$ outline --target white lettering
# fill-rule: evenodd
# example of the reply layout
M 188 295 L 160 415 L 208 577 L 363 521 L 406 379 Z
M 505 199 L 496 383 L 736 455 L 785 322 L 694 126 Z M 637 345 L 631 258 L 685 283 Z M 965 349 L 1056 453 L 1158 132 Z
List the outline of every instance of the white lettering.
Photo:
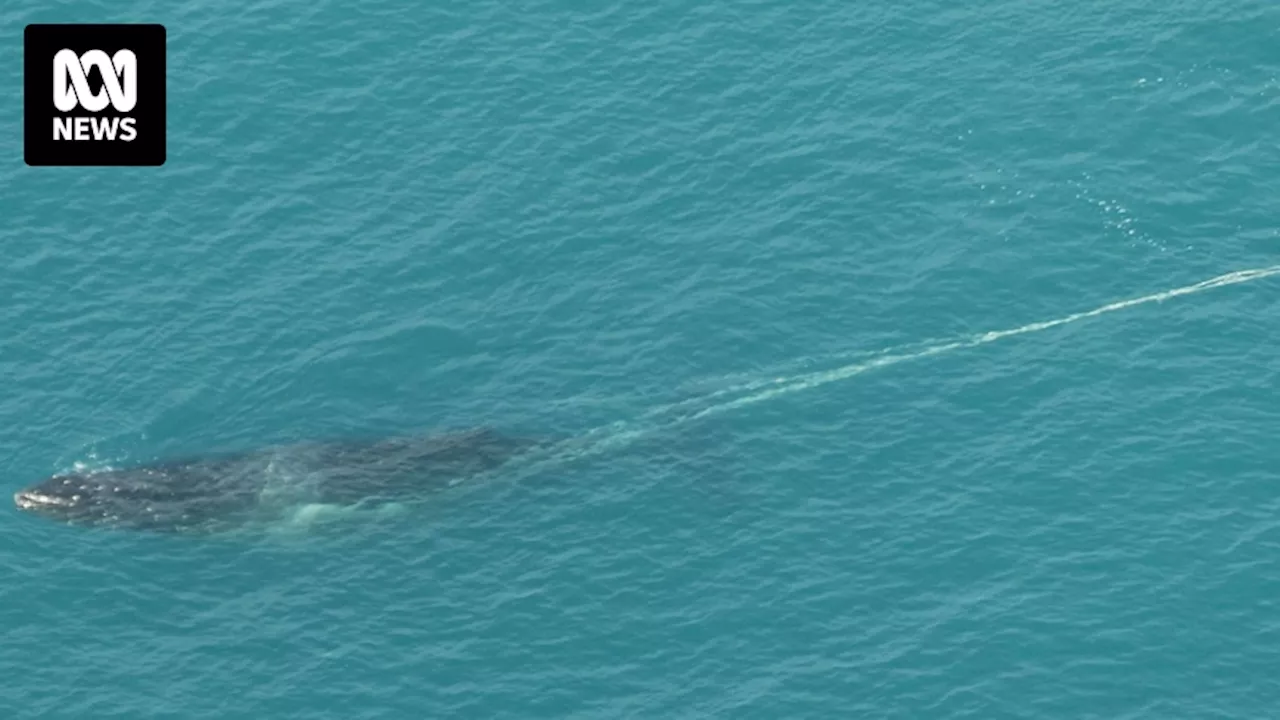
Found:
M 53 140 L 78 140 L 113 141 L 118 139 L 127 142 L 133 141 L 137 136 L 136 119 L 132 117 L 95 117 L 83 116 L 79 117 L 54 117 Z
M 105 139 L 114 141 L 119 123 L 119 117 L 106 118 L 94 117 L 90 119 L 93 131 L 93 140 L 100 140 Z

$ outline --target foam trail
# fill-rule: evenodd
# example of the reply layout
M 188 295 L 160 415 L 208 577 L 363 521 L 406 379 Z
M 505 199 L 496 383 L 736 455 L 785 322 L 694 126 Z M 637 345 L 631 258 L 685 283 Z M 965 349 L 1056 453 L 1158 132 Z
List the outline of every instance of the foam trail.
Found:
M 632 420 L 620 420 L 590 429 L 567 442 L 574 444 L 580 444 L 593 437 L 605 435 L 612 437 L 624 437 L 628 435 L 627 427 L 649 421 L 693 407 L 704 406 L 721 398 L 785 384 L 794 380 L 797 376 L 776 376 L 738 382 L 717 390 L 659 406 L 645 412 Z M 828 361 L 852 358 L 880 357 L 917 348 L 927 348 L 935 342 L 925 341 L 905 344 L 874 350 L 860 350 L 843 352 L 822 359 Z M 791 367 L 816 364 L 818 359 L 808 358 L 787 363 Z M 773 372 L 785 372 L 785 370 L 776 370 Z
M 1041 331 L 1143 304 L 1157 302 L 1214 288 L 1248 282 L 1280 274 L 1279 266 L 1232 272 L 1195 284 L 1111 304 L 1048 321 L 1033 323 L 1007 330 L 989 332 L 950 341 L 939 340 L 910 343 L 873 351 L 854 351 L 827 357 L 827 361 L 856 357 L 875 357 L 870 361 L 848 364 L 832 370 L 746 381 L 704 395 L 674 402 L 646 412 L 635 421 L 647 420 L 695 405 L 705 405 L 726 396 L 757 390 L 763 392 L 712 406 L 677 421 L 691 420 L 803 389 L 843 379 L 870 370 L 909 360 L 925 358 L 943 352 L 980 345 L 1008 337 Z M 620 421 L 589 431 L 586 435 L 595 435 L 608 430 L 619 430 L 632 423 Z M 812 364 L 815 360 L 801 360 L 790 364 Z
M 876 357 L 922 349 L 935 345 L 938 341 L 929 341 L 925 340 L 872 350 L 862 349 L 842 352 L 819 358 L 807 358 L 791 361 L 773 370 L 774 376 L 740 381 L 715 391 L 669 404 L 644 413 L 641 418 L 647 418 L 677 410 L 691 405 L 702 404 L 720 397 L 758 389 L 787 382 L 790 377 L 778 373 L 794 372 L 802 366 L 812 366 L 820 362 L 829 362 L 859 358 Z M 744 377 L 749 373 L 741 373 L 721 379 L 721 382 L 731 381 L 734 377 Z M 713 381 L 704 381 L 708 386 Z
M 870 370 L 966 348 L 975 347 L 1007 338 L 1042 331 L 1145 304 L 1159 302 L 1216 288 L 1248 282 L 1280 274 L 1280 265 L 1263 268 L 1232 272 L 1191 285 L 1164 291 L 1128 300 L 1115 302 L 1091 310 L 1076 313 L 1052 320 L 1032 323 L 1008 330 L 992 331 L 932 346 L 913 353 L 884 356 L 868 362 L 846 365 L 830 370 L 794 376 L 781 386 L 708 407 L 698 412 L 683 417 L 670 424 L 680 424 L 791 393 L 814 388 L 852 377 Z
M 980 333 L 948 340 L 912 344 L 854 355 L 873 359 L 843 365 L 828 370 L 777 377 L 742 383 L 703 396 L 675 402 L 652 409 L 629 421 L 623 420 L 600 426 L 576 436 L 545 447 L 519 463 L 518 467 L 507 467 L 492 473 L 513 482 L 546 469 L 622 447 L 655 433 L 775 398 L 845 380 L 870 371 L 914 360 L 920 360 L 1009 338 L 1043 331 L 1134 307 L 1280 275 L 1280 265 L 1269 267 L 1232 272 L 1190 285 L 1113 303 L 1051 320 L 1032 323 L 1010 329 Z M 676 411 L 700 404 L 702 409 L 671 417 Z M 749 393 L 726 401 L 719 400 L 736 391 Z M 827 360 L 851 357 L 849 352 L 827 358 Z M 488 484 L 467 482 L 462 484 L 472 488 Z
M 869 371 L 990 343 L 1004 339 L 1042 331 L 1146 304 L 1155 303 L 1216 288 L 1235 285 L 1280 275 L 1280 265 L 1232 272 L 1190 285 L 1113 303 L 1051 320 L 1032 323 L 1006 330 L 992 331 L 926 345 L 917 351 L 894 354 L 882 354 L 870 360 L 843 365 L 833 369 L 745 383 L 701 397 L 670 404 L 645 413 L 636 420 L 650 419 L 698 403 L 707 405 L 700 410 L 627 430 L 629 423 L 622 421 L 598 428 L 562 444 L 547 459 L 551 461 L 566 461 L 591 455 L 632 442 L 648 434 L 779 397 L 848 379 Z M 715 402 L 736 390 L 750 393 L 728 401 Z

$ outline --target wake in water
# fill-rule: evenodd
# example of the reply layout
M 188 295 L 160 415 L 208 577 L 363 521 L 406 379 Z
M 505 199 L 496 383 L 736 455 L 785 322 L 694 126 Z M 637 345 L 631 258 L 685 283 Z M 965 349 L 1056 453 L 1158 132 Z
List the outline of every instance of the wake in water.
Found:
M 649 435 L 712 416 L 801 391 L 812 389 L 851 378 L 869 371 L 983 345 L 1005 339 L 1042 331 L 1151 303 L 1156 303 L 1213 289 L 1260 280 L 1280 274 L 1280 265 L 1227 273 L 1198 283 L 1112 303 L 1090 310 L 1004 330 L 984 332 L 950 339 L 929 341 L 882 350 L 855 354 L 858 360 L 831 369 L 783 375 L 747 381 L 704 395 L 657 407 L 630 421 L 620 421 L 599 427 L 552 447 L 544 458 L 526 468 L 530 471 L 548 464 L 564 462 L 593 455 L 628 444 Z M 850 353 L 827 358 L 827 362 L 848 358 Z
M 1280 275 L 1280 265 L 1228 273 L 1198 283 L 1108 304 L 1094 309 L 1012 328 L 868 351 L 798 360 L 788 364 L 792 372 L 775 372 L 768 376 L 747 380 L 697 396 L 656 407 L 633 418 L 603 425 L 565 440 L 543 445 L 511 464 L 482 473 L 449 490 L 449 494 L 466 493 L 491 485 L 492 481 L 514 482 L 577 460 L 616 450 L 651 436 L 691 423 L 769 400 L 847 380 L 867 372 L 1050 329 L 1144 305 Z M 304 506 L 285 525 L 302 532 L 330 518 L 347 517 L 348 509 Z M 837 364 L 830 369 L 796 372 L 795 367 Z
M 480 479 L 514 481 L 569 462 L 610 451 L 693 422 L 780 397 L 846 380 L 870 371 L 1050 329 L 1134 307 L 1280 275 L 1280 265 L 1225 274 L 1201 282 L 1018 327 L 861 353 L 829 356 L 820 360 L 831 369 L 773 374 L 651 409 L 627 421 L 614 422 L 556 443 L 505 436 L 486 428 L 422 437 L 398 438 L 370 443 L 337 443 L 302 445 L 287 453 L 271 450 L 104 472 L 61 474 L 16 494 L 18 508 L 84 524 L 175 530 L 204 525 L 204 520 L 264 515 L 264 524 L 285 534 L 302 533 L 370 512 L 391 516 L 420 503 L 429 503 L 441 491 L 448 494 L 489 485 Z M 388 507 L 364 500 L 384 496 L 397 500 Z M 790 364 L 815 364 L 818 358 Z

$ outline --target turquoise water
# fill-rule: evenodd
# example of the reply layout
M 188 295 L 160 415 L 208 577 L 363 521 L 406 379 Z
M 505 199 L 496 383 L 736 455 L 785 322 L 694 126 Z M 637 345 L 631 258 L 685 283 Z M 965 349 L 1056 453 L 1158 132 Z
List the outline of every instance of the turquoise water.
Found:
M 0 116 L 9 152 L 0 168 L 0 449 L 6 493 L 58 471 L 309 439 L 485 424 L 576 439 L 573 452 L 505 471 L 396 516 L 354 514 L 265 536 L 186 538 L 72 529 L 7 509 L 0 521 L 0 716 L 7 718 L 1263 718 L 1280 706 L 1280 443 L 1280 277 L 1267 274 L 1278 258 L 1280 75 L 1276 8 L 1260 2 L 632 3 L 186 2 L 48 3 L 5 2 L 0 73 L 12 99 Z M 21 26 L 66 21 L 164 22 L 169 36 L 169 155 L 164 168 L 30 169 L 21 165 Z

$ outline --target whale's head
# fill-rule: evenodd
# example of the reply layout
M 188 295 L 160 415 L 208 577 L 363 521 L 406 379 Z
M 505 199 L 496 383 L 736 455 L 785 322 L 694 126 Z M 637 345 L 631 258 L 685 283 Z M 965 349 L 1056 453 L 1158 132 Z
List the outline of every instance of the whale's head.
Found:
M 90 480 L 91 476 L 82 474 L 57 475 L 15 493 L 14 502 L 18 509 L 59 521 L 75 523 L 84 521 L 103 513 L 100 483 Z
M 166 469 L 136 468 L 55 475 L 15 493 L 14 502 L 18 509 L 47 519 L 74 525 L 160 530 L 184 531 L 203 523 L 209 516 L 247 505 L 256 497 L 250 492 L 237 492 L 207 478 L 178 473 Z

